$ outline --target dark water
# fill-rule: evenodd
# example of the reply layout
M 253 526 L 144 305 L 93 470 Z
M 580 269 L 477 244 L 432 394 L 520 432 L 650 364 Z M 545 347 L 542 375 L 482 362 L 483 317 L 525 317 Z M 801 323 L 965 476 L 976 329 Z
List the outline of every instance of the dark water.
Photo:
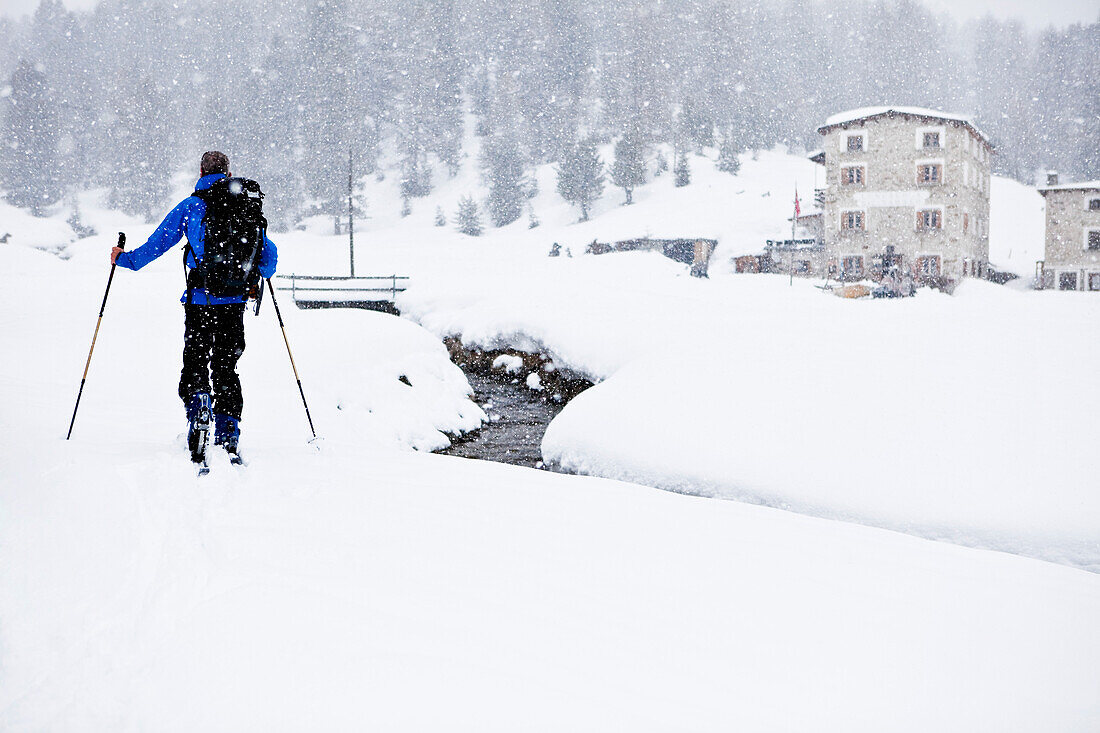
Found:
M 565 404 L 544 400 L 542 394 L 527 387 L 523 380 L 509 375 L 488 374 L 470 370 L 466 375 L 475 393 L 474 399 L 490 417 L 490 422 L 473 434 L 454 441 L 451 447 L 440 452 L 445 454 L 531 467 L 542 467 L 540 444 L 548 424 L 560 411 Z

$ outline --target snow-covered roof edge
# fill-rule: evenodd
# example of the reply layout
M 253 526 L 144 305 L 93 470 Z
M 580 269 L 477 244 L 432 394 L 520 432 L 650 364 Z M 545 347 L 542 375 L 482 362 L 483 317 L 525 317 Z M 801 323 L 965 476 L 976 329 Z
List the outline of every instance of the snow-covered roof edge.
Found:
M 899 115 L 906 115 L 960 123 L 967 127 L 992 149 L 993 145 L 988 136 L 977 127 L 969 116 L 955 113 L 948 113 L 928 108 L 904 106 L 880 106 L 853 109 L 830 116 L 818 130 L 819 134 L 825 134 L 829 129 L 859 121 L 884 116 L 891 117 Z
M 1086 182 L 1070 183 L 1037 187 L 1037 190 L 1041 193 L 1060 190 L 1100 190 L 1100 180 Z

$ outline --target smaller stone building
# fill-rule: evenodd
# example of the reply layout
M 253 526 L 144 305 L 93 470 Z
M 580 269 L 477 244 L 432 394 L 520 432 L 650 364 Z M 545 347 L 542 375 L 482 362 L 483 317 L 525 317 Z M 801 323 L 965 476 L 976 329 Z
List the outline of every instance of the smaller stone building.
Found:
M 1055 177 L 1048 186 L 1038 189 L 1046 200 L 1045 258 L 1038 265 L 1038 279 L 1040 288 L 1064 290 L 1082 290 L 1100 292 L 1100 181 L 1058 185 Z
M 797 276 L 812 277 L 824 277 L 827 269 L 824 245 L 822 212 L 815 209 L 799 215 L 794 223 L 794 239 L 766 240 L 765 257 L 770 263 L 770 270 L 786 274 L 790 272 Z

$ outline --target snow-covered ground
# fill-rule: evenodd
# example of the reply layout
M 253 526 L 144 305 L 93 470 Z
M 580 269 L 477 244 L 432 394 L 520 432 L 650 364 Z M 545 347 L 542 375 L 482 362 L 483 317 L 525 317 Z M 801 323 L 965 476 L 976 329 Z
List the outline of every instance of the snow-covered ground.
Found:
M 1100 719 L 1100 577 L 1071 568 L 735 502 L 715 502 L 602 479 L 561 475 L 401 450 L 400 445 L 430 444 L 433 429 L 459 430 L 479 417 L 438 343 L 412 324 L 374 314 L 283 309 L 324 449 L 313 450 L 272 312 L 248 320 L 249 348 L 242 363 L 246 400 L 244 449 L 253 462 L 241 472 L 218 460 L 210 477 L 196 479 L 181 443 L 182 416 L 174 392 L 179 330 L 175 266 L 166 264 L 116 276 L 72 441 L 63 439 L 105 275 L 106 238 L 61 261 L 48 254 L 12 248 L 0 277 L 0 330 L 9 356 L 1 363 L 0 461 L 0 728 L 7 730 L 503 730 L 913 730 L 1092 730 Z M 403 419 L 398 414 L 432 394 L 432 408 Z
M 280 294 L 290 340 L 322 444 L 314 449 L 270 302 L 247 320 L 242 448 L 252 464 L 238 471 L 222 457 L 201 481 L 184 454 L 182 408 L 175 395 L 182 325 L 179 258 L 171 253 L 139 273 L 117 272 L 71 442 L 64 439 L 107 273 L 106 254 L 119 227 L 137 244 L 153 229 L 88 205 L 84 216 L 102 235 L 65 244 L 66 261 L 47 253 L 47 226 L 9 242 L 0 274 L 0 432 L 0 730 L 709 730 L 1094 731 L 1100 723 L 1100 574 L 954 543 L 991 546 L 1086 566 L 1095 563 L 1096 501 L 1085 465 L 1097 399 L 1087 372 L 1098 348 L 1083 336 L 1100 314 L 1088 294 L 1021 292 L 968 282 L 953 297 L 923 292 L 910 302 L 844 301 L 775 276 L 734 276 L 716 265 L 709 280 L 688 278 L 683 266 L 648 253 L 580 257 L 584 242 L 654 233 L 678 191 L 663 177 L 627 210 L 607 194 L 593 223 L 576 225 L 543 183 L 537 230 L 520 222 L 477 241 L 431 225 L 432 201 L 417 202 L 409 219 L 375 217 L 357 241 L 359 271 L 413 276 L 401 306 L 416 323 L 365 312 L 298 311 Z M 602 382 L 572 402 L 551 426 L 544 448 L 564 465 L 674 489 L 763 501 L 798 511 L 676 494 L 604 478 L 556 474 L 426 454 L 484 418 L 437 336 L 454 334 L 484 346 L 527 346 Z M 314 230 L 278 236 L 283 272 L 335 272 L 347 262 L 344 242 Z M 787 193 L 783 165 L 763 166 L 742 183 L 756 198 L 712 212 L 771 227 L 752 211 Z M 572 249 L 573 257 L 546 258 L 552 240 Z M 725 181 L 699 163 L 696 183 Z M 699 222 L 713 232 L 737 230 L 739 223 Z M 472 178 L 437 193 L 460 195 Z M 898 532 L 808 514 L 887 526 Z

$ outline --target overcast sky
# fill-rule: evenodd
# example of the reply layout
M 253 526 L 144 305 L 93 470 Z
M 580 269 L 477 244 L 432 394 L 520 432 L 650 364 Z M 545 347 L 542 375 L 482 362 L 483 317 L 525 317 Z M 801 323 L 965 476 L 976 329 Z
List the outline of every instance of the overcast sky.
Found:
M 1100 19 L 1100 0 L 923 0 L 931 9 L 948 13 L 963 21 L 979 17 L 989 12 L 1001 19 L 1018 18 L 1033 27 L 1043 27 L 1050 24 L 1062 26 L 1077 22 L 1092 22 Z M 30 13 L 36 8 L 39 0 L 0 0 L 0 14 L 10 16 Z M 94 6 L 98 0 L 64 0 L 65 5 L 72 9 L 86 9 Z

